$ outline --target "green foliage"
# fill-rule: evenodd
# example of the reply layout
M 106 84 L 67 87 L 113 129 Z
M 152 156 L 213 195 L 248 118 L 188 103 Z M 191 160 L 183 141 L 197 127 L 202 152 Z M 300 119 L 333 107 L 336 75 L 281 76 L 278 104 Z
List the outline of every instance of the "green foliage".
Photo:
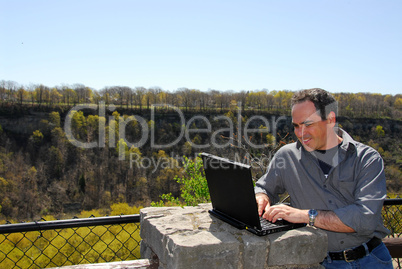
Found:
M 182 147 L 182 151 L 184 155 L 188 155 L 187 156 L 191 154 L 192 150 L 192 143 L 188 141 L 186 141 Z
M 171 193 L 163 194 L 159 197 L 162 199 L 158 202 L 152 202 L 151 206 L 168 206 L 172 205 L 191 206 L 195 206 L 201 203 L 205 203 L 210 201 L 209 191 L 203 168 L 203 164 L 201 158 L 197 157 L 194 161 L 184 156 L 184 173 L 182 177 L 176 176 L 175 179 L 181 186 L 180 191 L 181 191 L 180 198 L 174 197 Z
M 114 216 L 119 215 L 124 215 L 139 214 L 140 210 L 143 207 L 130 206 L 126 203 L 116 203 L 110 206 L 111 210 L 111 211 L 110 215 Z
M 382 126 L 381 125 L 377 125 L 376 128 L 376 133 L 378 137 L 383 137 L 385 136 L 385 132 Z
M 148 121 L 147 125 L 148 123 L 148 126 L 149 130 L 153 130 L 155 127 L 155 122 L 153 120 L 149 120 L 151 121 Z
M 83 111 L 77 111 L 79 112 L 75 112 L 72 117 L 72 126 L 73 131 L 76 135 L 77 138 L 85 138 L 86 130 L 85 125 L 86 127 L 86 119 L 83 113 Z
M 118 142 L 117 145 L 116 149 L 117 157 L 118 155 L 120 159 L 127 159 L 128 157 L 128 149 L 129 151 L 127 144 L 122 137 Z
M 61 125 L 60 114 L 57 112 L 51 112 L 49 115 L 49 122 L 55 126 L 53 127 L 60 127 Z
M 275 136 L 270 133 L 269 132 L 266 136 L 266 140 L 268 145 L 270 145 L 274 144 L 276 140 Z
M 400 97 L 396 98 L 396 99 L 394 103 L 395 108 L 399 110 L 402 110 L 402 98 Z
M 35 144 L 39 144 L 43 141 L 44 137 L 44 136 L 41 131 L 37 130 L 35 131 L 34 131 L 31 137 Z

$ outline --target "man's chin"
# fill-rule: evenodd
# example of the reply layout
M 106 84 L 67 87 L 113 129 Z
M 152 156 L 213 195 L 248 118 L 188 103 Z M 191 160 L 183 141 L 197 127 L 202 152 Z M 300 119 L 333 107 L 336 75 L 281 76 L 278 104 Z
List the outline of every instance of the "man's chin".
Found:
M 311 152 L 315 151 L 315 148 L 311 148 L 307 146 L 303 145 L 303 146 L 306 151 Z
M 306 151 L 311 152 L 316 150 L 316 148 L 309 145 L 309 144 L 301 142 L 302 145 Z

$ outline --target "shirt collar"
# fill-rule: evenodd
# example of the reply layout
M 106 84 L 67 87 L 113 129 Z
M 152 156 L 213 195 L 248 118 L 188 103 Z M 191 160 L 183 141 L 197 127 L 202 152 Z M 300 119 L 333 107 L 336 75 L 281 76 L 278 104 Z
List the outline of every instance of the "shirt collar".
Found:
M 356 145 L 357 143 L 347 132 L 342 129 L 338 127 L 336 127 L 334 128 L 337 133 L 343 140 L 342 144 L 340 148 L 341 149 L 345 152 L 350 151 L 355 151 L 357 147 Z

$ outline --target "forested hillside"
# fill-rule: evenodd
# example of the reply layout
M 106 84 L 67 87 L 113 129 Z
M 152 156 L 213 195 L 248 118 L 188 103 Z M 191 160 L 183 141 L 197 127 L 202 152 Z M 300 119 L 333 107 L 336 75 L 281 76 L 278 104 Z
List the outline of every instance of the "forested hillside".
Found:
M 0 103 L 5 104 L 29 104 L 38 106 L 47 105 L 54 106 L 61 105 L 72 106 L 83 103 L 99 104 L 102 100 L 106 105 L 112 104 L 129 109 L 149 109 L 154 104 L 167 104 L 181 108 L 185 111 L 206 111 L 213 109 L 222 111 L 230 109 L 233 105 L 241 104 L 242 110 L 249 109 L 283 115 L 289 112 L 290 102 L 293 92 L 285 90 L 246 90 L 238 92 L 228 91 L 221 91 L 213 89 L 205 92 L 196 89 L 180 88 L 174 91 L 166 91 L 158 87 L 147 88 L 141 87 L 113 86 L 105 87 L 99 90 L 80 84 L 55 86 L 51 87 L 41 84 L 22 85 L 14 81 L 0 80 Z M 402 94 L 390 95 L 363 93 L 334 93 L 335 98 L 339 101 L 339 115 L 355 118 L 360 117 L 402 119 Z
M 31 89 L 5 87 L 0 85 L 0 211 L 2 219 L 32 220 L 50 214 L 60 218 L 85 210 L 109 208 L 111 204 L 123 202 L 138 206 L 146 206 L 155 201 L 164 193 L 178 194 L 180 187 L 174 178 L 183 174 L 183 156 L 192 158 L 204 150 L 222 156 L 241 160 L 252 155 L 266 164 L 278 147 L 294 140 L 289 113 L 289 102 L 292 92 L 253 92 L 233 93 L 213 91 L 204 93 L 195 90 L 181 89 L 173 94 L 153 89 L 129 89 L 119 92 L 110 88 L 97 92 L 86 87 L 79 89 L 50 89 L 42 85 Z M 340 104 L 339 125 L 358 140 L 374 147 L 381 153 L 385 161 L 388 191 L 394 193 L 401 193 L 402 151 L 401 129 L 402 97 L 367 94 L 336 94 Z M 243 132 L 247 127 L 251 130 L 245 137 Z M 263 172 L 257 170 L 255 178 Z

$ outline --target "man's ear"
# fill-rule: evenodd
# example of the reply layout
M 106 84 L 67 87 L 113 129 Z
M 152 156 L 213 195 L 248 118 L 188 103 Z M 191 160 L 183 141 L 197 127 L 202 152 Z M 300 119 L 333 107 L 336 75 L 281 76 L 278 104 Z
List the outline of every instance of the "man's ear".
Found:
M 331 124 L 335 125 L 336 121 L 336 116 L 334 112 L 332 111 L 328 114 L 327 119 L 329 124 Z

